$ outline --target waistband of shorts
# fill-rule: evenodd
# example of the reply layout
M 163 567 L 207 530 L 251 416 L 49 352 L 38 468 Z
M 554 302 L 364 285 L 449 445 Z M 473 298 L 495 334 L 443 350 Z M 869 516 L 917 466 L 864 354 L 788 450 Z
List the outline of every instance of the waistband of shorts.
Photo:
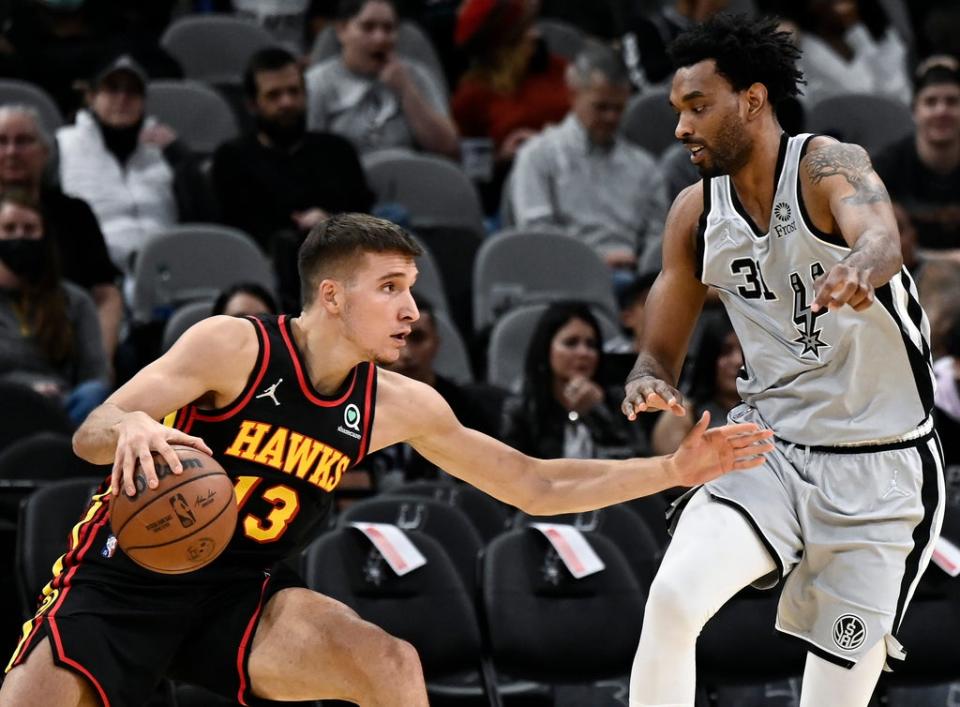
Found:
M 916 429 L 906 434 L 895 437 L 836 445 L 810 445 L 798 444 L 775 435 L 775 439 L 781 442 L 809 452 L 836 454 L 861 454 L 883 452 L 909 448 L 917 446 L 928 441 L 935 433 L 932 416 L 928 416 Z

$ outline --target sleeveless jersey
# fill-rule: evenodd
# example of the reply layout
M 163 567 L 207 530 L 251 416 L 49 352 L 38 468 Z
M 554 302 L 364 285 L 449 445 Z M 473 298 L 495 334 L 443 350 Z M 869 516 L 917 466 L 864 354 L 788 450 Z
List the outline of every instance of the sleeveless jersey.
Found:
M 841 238 L 821 232 L 810 221 L 801 196 L 799 164 L 813 135 L 783 136 L 778 159 L 775 196 L 768 232 L 761 233 L 740 203 L 729 175 L 704 180 L 704 209 L 698 235 L 698 268 L 701 281 L 717 289 L 742 345 L 746 365 L 737 386 L 744 401 L 757 409 L 778 436 L 789 442 L 814 446 L 830 446 L 899 440 L 926 424 L 933 405 L 933 377 L 929 343 L 929 324 L 920 306 L 915 285 L 905 268 L 877 291 L 875 304 L 859 313 L 846 306 L 838 310 L 812 312 L 813 282 L 851 251 Z
M 268 567 L 313 538 L 332 505 L 332 493 L 346 472 L 363 458 L 367 451 L 374 414 L 377 374 L 374 363 L 360 363 L 349 373 L 339 391 L 330 396 L 319 395 L 308 378 L 306 364 L 293 338 L 288 316 L 251 317 L 259 342 L 258 358 L 246 386 L 236 400 L 220 410 L 200 409 L 194 403 L 168 415 L 164 422 L 204 440 L 233 481 L 239 510 L 237 526 L 231 543 L 215 564 Z

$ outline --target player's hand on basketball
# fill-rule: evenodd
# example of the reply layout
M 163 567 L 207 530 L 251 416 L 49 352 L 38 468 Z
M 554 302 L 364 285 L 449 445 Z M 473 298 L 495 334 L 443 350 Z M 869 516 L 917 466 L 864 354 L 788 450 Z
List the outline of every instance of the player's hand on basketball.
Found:
M 875 298 L 874 289 L 870 282 L 870 270 L 862 270 L 840 262 L 835 265 L 825 274 L 820 276 L 814 283 L 814 289 L 816 296 L 811 306 L 812 312 L 817 312 L 826 307 L 830 310 L 835 310 L 847 305 L 851 306 L 855 311 L 861 311 L 872 305 Z
M 753 423 L 741 423 L 709 429 L 710 415 L 705 411 L 701 418 L 685 437 L 677 451 L 670 458 L 671 468 L 678 486 L 695 486 L 706 482 L 729 471 L 753 468 L 763 463 L 765 454 L 773 451 L 773 445 L 770 441 L 774 431 L 762 428 Z
M 635 420 L 638 413 L 650 411 L 665 410 L 681 417 L 686 414 L 683 395 L 676 389 L 665 382 L 653 376 L 641 376 L 634 379 L 628 380 L 625 387 L 626 394 L 621 409 L 624 415 L 631 421 Z
M 158 482 L 153 456 L 154 451 L 160 455 L 174 474 L 182 474 L 182 465 L 172 445 L 188 446 L 212 455 L 212 451 L 200 438 L 188 435 L 177 429 L 163 425 L 141 411 L 125 413 L 115 425 L 117 436 L 116 454 L 111 476 L 111 493 L 116 496 L 121 488 L 130 496 L 136 495 L 135 475 L 138 462 L 142 469 L 145 480 L 150 488 L 157 488 Z

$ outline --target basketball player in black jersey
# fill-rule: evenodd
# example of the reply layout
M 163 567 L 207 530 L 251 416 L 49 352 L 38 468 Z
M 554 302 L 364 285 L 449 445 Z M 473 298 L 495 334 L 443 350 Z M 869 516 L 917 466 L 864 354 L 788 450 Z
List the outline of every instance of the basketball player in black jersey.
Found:
M 200 684 L 250 706 L 267 699 L 285 701 L 338 698 L 369 706 L 421 707 L 428 703 L 416 650 L 362 619 L 343 604 L 303 588 L 298 579 L 273 568 L 281 558 L 312 538 L 330 505 L 330 494 L 345 473 L 369 452 L 405 441 L 432 463 L 531 514 L 552 514 L 593 509 L 676 486 L 698 484 L 730 470 L 755 467 L 770 448 L 767 434 L 751 423 L 709 430 L 704 417 L 672 457 L 620 461 L 532 459 L 458 423 L 444 400 L 431 387 L 374 365 L 395 360 L 418 313 L 411 294 L 420 249 L 400 227 L 365 215 L 342 215 L 318 225 L 307 238 L 299 254 L 304 306 L 298 317 L 210 318 L 191 328 L 168 353 L 144 369 L 91 415 L 73 437 L 76 453 L 95 464 L 113 463 L 113 472 L 85 514 L 33 620 L 27 623 L 0 694 L 0 705 L 142 705 L 163 675 Z M 181 465 L 170 445 L 188 445 L 214 455 L 235 482 L 239 509 L 237 529 L 229 548 L 210 565 L 187 575 L 165 576 L 140 569 L 111 543 L 108 520 L 111 493 L 133 493 L 133 471 L 139 461 L 151 487 L 157 484 L 151 452 L 158 452 L 177 474 Z

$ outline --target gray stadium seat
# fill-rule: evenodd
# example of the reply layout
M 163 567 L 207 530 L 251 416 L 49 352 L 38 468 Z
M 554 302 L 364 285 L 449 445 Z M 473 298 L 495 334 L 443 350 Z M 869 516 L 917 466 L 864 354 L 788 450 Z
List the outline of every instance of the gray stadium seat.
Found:
M 807 127 L 810 132 L 829 135 L 846 142 L 860 144 L 873 158 L 885 147 L 912 133 L 914 128 L 911 112 L 906 105 L 889 98 L 867 94 L 847 94 L 827 98 L 814 104 L 808 111 Z
M 179 305 L 193 301 L 213 298 L 223 289 L 243 280 L 254 282 L 274 291 L 274 276 L 269 262 L 252 239 L 241 231 L 216 224 L 197 223 L 179 225 L 152 236 L 139 252 L 134 266 L 132 306 L 134 321 L 142 322 L 165 318 Z
M 623 137 L 659 157 L 666 149 L 676 142 L 675 133 L 677 117 L 669 103 L 667 90 L 655 89 L 631 99 L 624 114 L 621 129 Z
M 434 256 L 422 239 L 414 237 L 423 250 L 423 254 L 417 258 L 418 277 L 413 289 L 415 294 L 422 297 L 428 301 L 434 310 L 447 314 L 451 312 L 442 274 Z
M 376 194 L 380 203 L 395 203 L 407 208 L 412 228 L 445 226 L 467 228 L 481 235 L 484 233 L 482 208 L 476 187 L 457 164 L 445 158 L 395 149 L 367 153 L 362 159 L 369 185 Z
M 401 20 L 397 26 L 396 51 L 400 56 L 417 61 L 432 73 L 441 89 L 447 92 L 447 86 L 441 61 L 429 37 L 413 22 Z M 317 36 L 310 53 L 310 65 L 317 64 L 338 54 L 341 48 L 334 28 L 328 25 Z
M 177 309 L 166 323 L 163 334 L 161 352 L 165 352 L 170 349 L 183 333 L 193 325 L 211 315 L 213 304 L 213 300 L 202 300 L 200 301 L 187 303 Z
M 473 375 L 466 346 L 458 330 L 447 314 L 437 311 L 435 318 L 440 342 L 434 366 L 437 373 L 458 383 L 473 383 Z
M 551 53 L 556 54 L 572 62 L 583 47 L 587 40 L 583 31 L 576 26 L 562 20 L 549 18 L 551 19 L 542 19 L 537 22 L 537 28 Z
M 29 82 L 13 79 L 0 79 L 0 105 L 25 105 L 35 108 L 39 114 L 42 126 L 49 136 L 53 136 L 58 128 L 64 125 L 64 121 L 59 109 L 50 95 L 42 88 Z
M 170 24 L 160 39 L 160 45 L 180 63 L 186 77 L 213 83 L 240 83 L 247 63 L 253 53 L 263 48 L 277 45 L 276 41 L 268 31 L 254 22 L 223 14 L 203 14 L 181 16 Z
M 474 327 L 479 331 L 491 325 L 498 317 L 516 305 L 574 299 L 598 305 L 612 317 L 618 314 L 609 270 L 601 258 L 590 246 L 572 237 L 557 233 L 515 230 L 501 232 L 483 242 L 478 250 L 474 265 L 473 291 Z
M 488 349 L 487 383 L 511 390 L 518 390 L 521 383 L 526 352 L 539 319 L 547 308 L 547 304 L 533 304 L 518 307 L 508 312 L 496 321 L 491 332 Z M 604 340 L 608 341 L 619 335 L 618 325 L 601 311 L 594 307 L 593 312 L 598 319 Z
M 159 80 L 150 82 L 147 93 L 146 112 L 172 128 L 185 145 L 195 152 L 206 155 L 212 154 L 219 145 L 239 134 L 237 119 L 226 99 L 214 89 L 204 84 L 189 80 Z

